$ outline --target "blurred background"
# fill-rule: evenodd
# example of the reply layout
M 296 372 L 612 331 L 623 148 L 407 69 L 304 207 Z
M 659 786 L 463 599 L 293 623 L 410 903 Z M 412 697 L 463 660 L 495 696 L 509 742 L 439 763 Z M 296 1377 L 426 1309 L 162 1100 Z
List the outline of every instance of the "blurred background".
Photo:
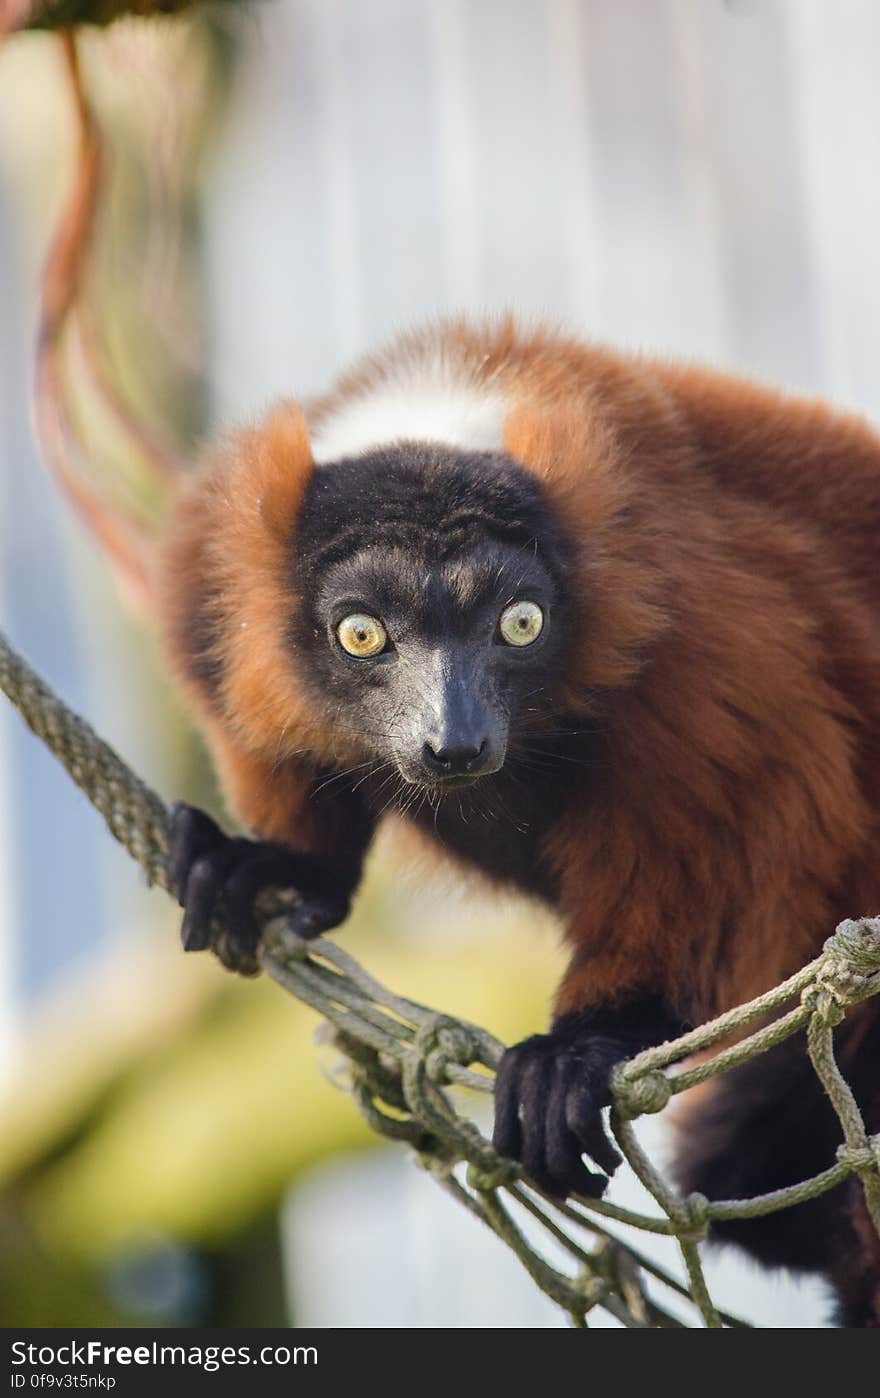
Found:
M 702 359 L 880 414 L 880 86 L 880 6 L 866 0 L 303 0 L 263 0 L 82 33 L 83 75 L 107 143 L 105 196 L 84 316 L 67 354 L 81 440 L 97 479 L 134 494 L 149 512 L 150 455 L 185 453 L 216 427 L 257 414 L 274 395 L 311 395 L 359 352 L 426 315 L 512 309 L 618 345 Z M 235 982 L 210 962 L 177 953 L 177 913 L 163 893 L 151 893 L 62 771 L 3 704 L 0 738 L 0 1324 L 17 1324 L 562 1325 L 503 1249 L 399 1152 L 376 1146 L 312 1042 L 316 1017 L 270 984 Z M 0 44 L 0 616 L 3 628 L 57 689 L 169 799 L 184 796 L 220 807 L 206 763 L 163 674 L 146 624 L 128 614 L 106 566 L 39 464 L 27 412 L 40 266 L 73 168 L 75 126 L 57 37 L 27 32 Z M 421 891 L 384 839 L 343 943 L 394 989 L 477 1020 L 508 1040 L 542 1027 L 562 961 L 554 928 L 528 908 L 487 904 L 453 884 Z M 721 1258 L 709 1263 L 718 1301 L 763 1325 L 823 1325 L 827 1307 L 822 1290 Z M 134 452 L 126 421 L 134 413 L 151 431 Z M 620 1177 L 613 1198 L 639 1203 L 636 1182 Z M 663 1124 L 651 1120 L 651 1143 L 662 1158 Z

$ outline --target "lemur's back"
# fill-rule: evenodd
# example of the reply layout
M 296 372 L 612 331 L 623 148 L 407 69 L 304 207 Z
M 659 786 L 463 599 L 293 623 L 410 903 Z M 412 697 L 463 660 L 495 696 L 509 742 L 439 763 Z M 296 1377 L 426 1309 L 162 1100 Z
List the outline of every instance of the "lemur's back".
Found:
M 821 538 L 843 573 L 856 580 L 863 595 L 880 601 L 880 437 L 864 419 L 816 400 L 797 397 L 702 368 L 658 363 L 652 367 L 682 405 L 702 460 L 725 489 L 757 502 L 762 500 Z

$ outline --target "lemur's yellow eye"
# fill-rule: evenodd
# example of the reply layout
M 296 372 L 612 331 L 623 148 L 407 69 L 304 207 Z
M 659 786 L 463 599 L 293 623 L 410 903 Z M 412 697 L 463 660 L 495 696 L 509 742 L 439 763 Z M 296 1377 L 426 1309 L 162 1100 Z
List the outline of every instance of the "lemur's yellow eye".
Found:
M 525 600 L 512 603 L 502 611 L 499 622 L 499 627 L 503 638 L 508 644 L 519 647 L 528 646 L 536 640 L 544 625 L 544 616 L 542 610 L 536 603 Z
M 368 658 L 382 653 L 387 641 L 387 634 L 381 622 L 371 615 L 357 613 L 347 616 L 337 625 L 337 637 L 344 650 L 349 654 L 358 658 Z

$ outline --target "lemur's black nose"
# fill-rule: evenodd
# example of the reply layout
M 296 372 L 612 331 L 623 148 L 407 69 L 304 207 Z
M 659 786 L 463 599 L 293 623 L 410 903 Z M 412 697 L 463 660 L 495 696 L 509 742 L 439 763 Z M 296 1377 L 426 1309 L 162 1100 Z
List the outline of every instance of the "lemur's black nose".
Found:
M 462 775 L 479 772 L 487 747 L 487 739 L 482 739 L 478 746 L 461 744 L 443 746 L 436 750 L 428 740 L 423 745 L 422 756 L 425 767 L 434 774 L 444 776 Z

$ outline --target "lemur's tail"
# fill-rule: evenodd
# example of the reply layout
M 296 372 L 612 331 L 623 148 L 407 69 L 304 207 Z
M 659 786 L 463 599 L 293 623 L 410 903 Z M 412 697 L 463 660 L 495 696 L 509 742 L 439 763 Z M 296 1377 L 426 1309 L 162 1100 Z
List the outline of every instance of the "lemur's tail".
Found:
M 76 158 L 71 183 L 54 231 L 41 280 L 33 388 L 33 416 L 38 443 L 48 469 L 110 562 L 129 599 L 142 611 L 148 606 L 157 525 L 170 489 L 185 463 L 146 420 L 125 400 L 105 363 L 86 295 L 102 185 L 102 138 L 85 91 L 74 31 L 64 29 L 57 38 L 63 49 L 76 131 Z M 111 479 L 101 480 L 87 459 L 79 403 L 73 400 L 70 384 L 74 375 L 87 381 L 88 401 L 99 407 L 101 421 L 111 426 L 114 444 L 124 443 Z

